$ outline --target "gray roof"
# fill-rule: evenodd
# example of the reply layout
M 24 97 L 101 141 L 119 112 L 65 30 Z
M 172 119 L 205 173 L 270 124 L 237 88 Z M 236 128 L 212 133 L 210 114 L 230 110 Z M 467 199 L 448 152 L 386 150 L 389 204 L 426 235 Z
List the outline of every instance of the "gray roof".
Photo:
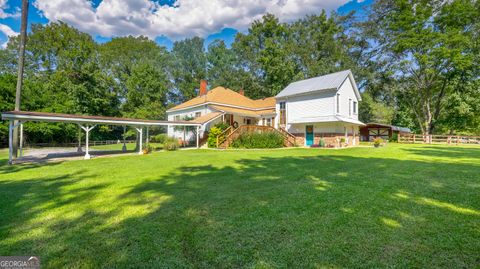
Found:
M 390 127 L 393 131 L 397 131 L 406 133 L 410 133 L 412 132 L 410 128 L 399 126 L 392 125 L 388 124 L 384 124 L 380 123 L 371 122 L 366 124 L 368 128 L 368 125 L 377 125 L 386 127 Z
M 361 99 L 352 72 L 349 70 L 342 71 L 308 79 L 295 82 L 290 84 L 278 94 L 276 96 L 277 98 L 284 97 L 301 94 L 320 91 L 324 90 L 337 89 L 342 85 L 346 78 L 350 76 L 357 98 Z

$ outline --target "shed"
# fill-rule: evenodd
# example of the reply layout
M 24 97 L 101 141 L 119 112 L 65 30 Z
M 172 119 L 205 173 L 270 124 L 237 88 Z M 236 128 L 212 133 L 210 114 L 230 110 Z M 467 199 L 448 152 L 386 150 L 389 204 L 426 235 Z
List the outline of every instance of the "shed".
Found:
M 361 141 L 372 141 L 376 138 L 379 137 L 386 140 L 390 139 L 396 135 L 401 134 L 410 134 L 411 132 L 410 128 L 405 127 L 376 123 L 368 123 L 364 126 L 360 127 L 360 137 Z

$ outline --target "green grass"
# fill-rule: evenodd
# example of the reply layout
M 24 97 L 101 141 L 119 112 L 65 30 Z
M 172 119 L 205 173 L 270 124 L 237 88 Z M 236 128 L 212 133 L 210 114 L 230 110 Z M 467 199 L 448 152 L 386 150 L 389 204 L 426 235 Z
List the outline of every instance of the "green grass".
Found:
M 216 151 L 212 150 L 191 150 L 172 152 L 160 152 L 143 156 L 124 156 L 38 165 L 20 165 L 9 167 L 5 165 L 5 152 L 1 153 L 0 180 L 0 255 L 40 255 L 44 268 L 75 267 L 129 267 L 134 268 L 157 267 L 175 268 L 179 267 L 228 268 L 236 267 L 261 268 L 277 267 L 292 268 L 331 267 L 472 268 L 480 266 L 480 148 L 424 145 L 390 145 L 384 148 L 362 147 L 337 150 L 313 149 Z
M 105 150 L 107 151 L 112 150 L 116 150 L 121 151 L 123 147 L 123 144 L 121 143 L 117 144 L 103 145 L 94 146 L 90 146 L 90 149 L 95 150 Z M 136 144 L 134 143 L 128 143 L 126 144 L 127 150 L 134 150 L 136 146 Z M 149 144 L 155 148 L 159 149 L 163 148 L 163 145 L 159 143 L 151 143 Z

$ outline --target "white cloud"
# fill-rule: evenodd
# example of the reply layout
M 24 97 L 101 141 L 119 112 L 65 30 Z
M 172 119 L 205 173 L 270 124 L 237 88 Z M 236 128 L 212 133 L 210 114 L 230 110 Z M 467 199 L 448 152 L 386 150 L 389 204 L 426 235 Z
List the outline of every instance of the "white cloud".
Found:
M 272 13 L 279 17 L 281 21 L 290 21 L 308 14 L 317 13 L 324 9 L 328 11 L 333 10 L 349 1 L 347 0 L 209 0 L 205 1 L 193 0 L 177 0 L 173 6 L 161 5 L 151 0 L 103 0 L 96 8 L 89 0 L 35 0 L 34 6 L 41 11 L 45 17 L 51 21 L 61 20 L 81 30 L 91 34 L 104 36 L 145 35 L 152 38 L 163 35 L 173 39 L 179 39 L 196 35 L 204 37 L 227 27 L 234 28 L 241 30 L 246 29 L 253 20 L 258 19 L 266 13 Z
M 10 36 L 14 36 L 18 35 L 18 33 L 11 29 L 8 25 L 2 24 L 0 22 L 0 32 L 2 32 L 7 38 L 5 42 L 1 44 L 0 43 L 0 47 L 5 48 L 7 46 L 8 40 Z
M 6 12 L 6 8 L 7 10 L 9 7 L 7 0 L 0 0 L 0 19 L 6 19 L 4 18 L 15 17 L 13 18 L 19 17 L 21 13 L 19 8 L 16 8 L 14 12 L 12 13 Z

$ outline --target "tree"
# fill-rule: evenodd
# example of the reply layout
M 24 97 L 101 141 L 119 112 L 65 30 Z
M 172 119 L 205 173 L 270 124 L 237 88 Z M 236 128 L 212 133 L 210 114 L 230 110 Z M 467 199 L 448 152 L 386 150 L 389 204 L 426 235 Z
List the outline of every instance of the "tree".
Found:
M 366 29 L 372 40 L 378 46 L 374 49 L 378 56 L 377 60 L 386 62 L 383 71 L 389 71 L 399 86 L 399 93 L 408 104 L 422 132 L 430 134 L 434 132 L 436 123 L 443 115 L 446 102 L 453 92 L 463 92 L 467 82 L 478 77 L 478 63 L 472 53 L 475 49 L 475 37 L 479 35 L 473 30 L 478 28 L 478 20 L 479 14 L 478 3 L 470 0 L 438 1 L 416 0 L 397 0 L 393 1 L 379 0 L 374 4 L 369 20 L 365 25 Z
M 174 102 L 184 102 L 196 96 L 195 90 L 199 88 L 200 80 L 207 78 L 206 67 L 206 57 L 204 47 L 204 39 L 197 37 L 193 38 L 175 42 L 172 50 L 173 64 L 173 68 L 172 72 L 176 90 L 174 97 Z

